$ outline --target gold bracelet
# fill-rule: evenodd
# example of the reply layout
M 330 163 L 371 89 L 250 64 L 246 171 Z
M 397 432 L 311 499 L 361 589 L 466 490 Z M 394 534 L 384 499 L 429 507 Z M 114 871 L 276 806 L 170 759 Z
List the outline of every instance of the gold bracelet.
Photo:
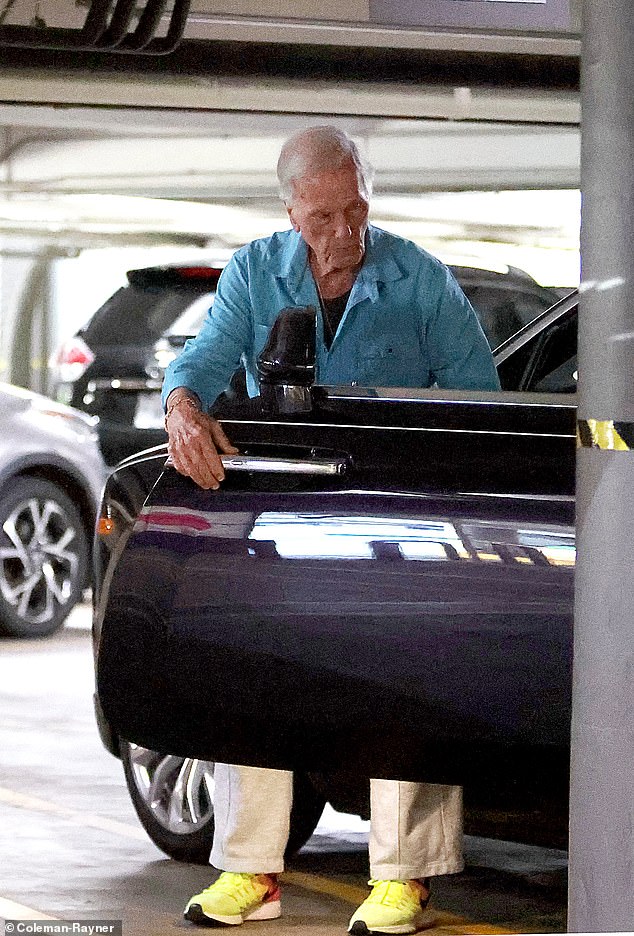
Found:
M 167 407 L 164 422 L 166 432 L 168 420 L 173 410 L 178 406 L 182 404 L 186 404 L 191 406 L 199 412 L 201 411 L 195 400 L 187 396 L 182 396 Z

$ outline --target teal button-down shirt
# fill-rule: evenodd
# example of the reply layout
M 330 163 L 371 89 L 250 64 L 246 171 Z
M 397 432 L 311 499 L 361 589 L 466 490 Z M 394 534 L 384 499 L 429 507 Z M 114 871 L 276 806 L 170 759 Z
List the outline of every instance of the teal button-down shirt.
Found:
M 207 407 L 213 403 L 242 361 L 246 368 L 249 394 L 258 394 L 255 361 L 280 310 L 289 306 L 314 306 L 317 310 L 316 335 L 316 382 L 323 385 L 349 385 L 422 388 L 435 384 L 443 388 L 496 390 L 500 387 L 490 349 L 473 309 L 447 267 L 431 255 L 409 241 L 370 225 L 366 239 L 366 254 L 330 349 L 324 343 L 319 298 L 308 260 L 308 246 L 293 229 L 253 242 L 238 250 L 220 276 L 215 300 L 197 337 L 188 341 L 180 355 L 168 367 L 164 381 L 163 401 L 175 387 L 184 386 L 195 392 Z

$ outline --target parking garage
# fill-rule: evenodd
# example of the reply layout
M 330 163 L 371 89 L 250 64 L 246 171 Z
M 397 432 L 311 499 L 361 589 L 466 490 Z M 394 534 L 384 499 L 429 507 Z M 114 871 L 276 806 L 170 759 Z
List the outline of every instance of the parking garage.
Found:
M 0 85 L 3 138 L 0 208 L 0 353 L 3 381 L 67 403 L 60 376 L 61 351 L 126 281 L 126 271 L 173 264 L 223 266 L 237 247 L 287 226 L 276 188 L 275 165 L 282 141 L 299 127 L 324 123 L 339 125 L 357 140 L 376 169 L 371 223 L 412 240 L 454 267 L 493 274 L 511 295 L 552 290 L 554 302 L 579 285 L 580 104 L 578 87 L 579 11 L 560 3 L 470 3 L 438 0 L 430 16 L 409 3 L 406 14 L 389 4 L 324 5 L 319 17 L 281 4 L 225 10 L 220 3 L 194 3 L 175 51 L 159 56 L 83 49 L 76 38 L 99 4 L 8 4 L 0 15 L 0 44 L 6 31 Z M 93 715 L 90 593 L 85 591 L 63 628 L 44 638 L 3 639 L 3 808 L 6 837 L 0 913 L 6 920 L 116 920 L 128 934 L 180 931 L 183 898 L 208 883 L 206 867 L 164 855 L 139 823 L 132 790 L 157 812 L 157 787 L 145 789 L 132 779 L 176 769 L 163 822 L 181 829 L 208 816 L 214 775 L 174 759 L 129 759 L 127 784 L 120 763 L 101 744 Z M 530 836 L 502 795 L 498 812 L 474 806 L 467 813 L 464 873 L 439 878 L 433 889 L 433 933 L 566 931 L 566 829 L 559 813 L 533 808 Z M 304 847 L 290 859 L 284 876 L 285 910 L 282 920 L 261 925 L 268 930 L 309 925 L 317 932 L 339 932 L 366 892 L 368 817 L 346 809 L 345 802 L 328 805 Z M 196 779 L 197 806 L 177 797 L 178 777 Z M 141 393 L 156 397 L 161 375 L 150 373 Z M 136 401 L 131 426 L 142 430 L 148 411 Z M 167 35 L 172 21 L 165 14 L 159 31 Z M 81 404 L 91 420 L 89 390 Z M 481 559 L 490 547 L 474 546 Z

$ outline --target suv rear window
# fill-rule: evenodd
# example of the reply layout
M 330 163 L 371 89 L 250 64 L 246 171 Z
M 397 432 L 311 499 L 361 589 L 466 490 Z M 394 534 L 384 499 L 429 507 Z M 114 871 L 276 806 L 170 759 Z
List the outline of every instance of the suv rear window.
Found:
M 140 288 L 130 285 L 120 289 L 97 311 L 81 334 L 91 347 L 116 343 L 131 344 L 145 344 L 155 341 L 176 323 L 181 316 L 188 315 L 192 307 L 199 299 L 206 303 L 205 309 L 211 305 L 208 282 L 197 286 L 192 284 L 156 288 L 152 287 Z M 204 316 L 204 312 L 198 312 L 200 322 Z M 187 335 L 191 332 L 173 332 Z
M 168 337 L 170 336 L 189 337 L 197 334 L 201 327 L 205 318 L 207 312 L 213 304 L 215 293 L 207 293 L 198 297 L 194 301 L 164 332 L 164 336 Z

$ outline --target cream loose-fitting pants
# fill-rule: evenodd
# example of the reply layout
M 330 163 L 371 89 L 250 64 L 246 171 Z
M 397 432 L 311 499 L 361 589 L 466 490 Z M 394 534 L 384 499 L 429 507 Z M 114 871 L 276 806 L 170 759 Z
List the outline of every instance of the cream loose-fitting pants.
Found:
M 462 817 L 462 787 L 373 779 L 370 781 L 371 815 L 369 844 L 370 877 L 381 880 L 404 880 L 458 872 L 463 868 Z M 215 768 L 215 832 L 210 861 L 219 870 L 255 873 L 280 873 L 284 867 L 284 854 L 289 832 L 289 820 L 292 802 L 292 772 L 216 763 Z

